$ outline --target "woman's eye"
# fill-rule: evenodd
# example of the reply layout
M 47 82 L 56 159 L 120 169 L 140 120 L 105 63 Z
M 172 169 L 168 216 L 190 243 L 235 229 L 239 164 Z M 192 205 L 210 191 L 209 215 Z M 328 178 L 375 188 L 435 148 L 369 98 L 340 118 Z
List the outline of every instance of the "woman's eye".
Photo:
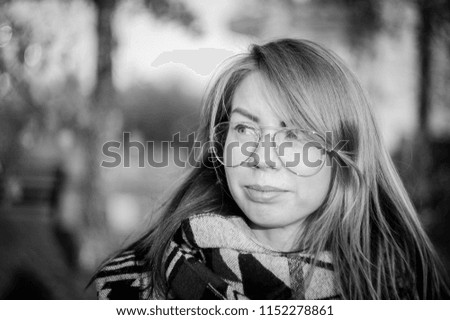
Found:
M 249 133 L 250 129 L 251 128 L 247 126 L 242 124 L 237 124 L 234 128 L 235 131 L 240 134 L 245 134 Z

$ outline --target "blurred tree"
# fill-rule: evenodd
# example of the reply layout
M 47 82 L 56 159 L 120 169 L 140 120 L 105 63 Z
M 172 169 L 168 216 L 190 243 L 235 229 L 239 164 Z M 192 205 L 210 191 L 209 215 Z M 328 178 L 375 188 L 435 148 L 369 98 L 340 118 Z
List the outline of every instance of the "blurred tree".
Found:
M 450 237 L 448 231 L 450 224 L 450 170 L 448 163 L 450 156 L 450 132 L 448 124 L 446 130 L 440 133 L 433 128 L 432 124 L 436 123 L 436 117 L 449 118 L 450 95 L 448 91 L 450 83 L 450 0 L 415 0 L 418 16 L 417 44 L 419 63 L 419 76 L 418 109 L 419 123 L 414 150 L 417 162 L 414 166 L 417 173 L 412 179 L 416 188 L 413 193 L 418 208 L 430 222 L 431 234 L 440 251 L 450 274 Z
M 340 7 L 345 13 L 344 27 L 347 38 L 350 45 L 355 48 L 363 51 L 370 47 L 374 36 L 383 29 L 383 20 L 382 11 L 383 1 L 377 0 L 314 0 L 314 3 L 318 5 L 332 5 Z
M 112 28 L 112 21 L 116 7 L 120 1 L 114 0 L 91 0 L 95 7 L 97 14 L 97 69 L 96 73 L 97 79 L 91 98 L 91 106 L 92 118 L 84 136 L 88 159 L 86 167 L 87 171 L 84 182 L 85 206 L 83 211 L 88 225 L 95 228 L 101 228 L 105 225 L 103 216 L 105 205 L 100 186 L 99 169 L 101 145 L 106 141 L 117 136 L 121 130 L 120 125 L 122 121 L 120 111 L 115 104 L 116 96 L 112 78 L 113 68 L 111 57 L 115 44 L 114 34 Z M 176 21 L 198 33 L 199 29 L 194 26 L 195 18 L 182 2 L 174 0 L 144 0 L 143 4 L 159 18 L 171 21 Z M 135 6 L 142 5 L 141 1 L 133 1 Z
M 200 27 L 197 23 L 197 19 L 193 12 L 186 7 L 185 3 L 175 0 L 144 0 L 144 3 L 149 10 L 157 17 L 166 21 L 175 21 L 187 28 L 192 32 L 199 35 L 202 31 Z
M 439 42 L 444 43 L 444 46 L 447 50 L 447 57 L 450 53 L 450 1 L 446 0 L 415 0 L 418 16 L 418 22 L 417 43 L 419 55 L 420 74 L 419 85 L 419 94 L 418 98 L 419 104 L 419 127 L 420 135 L 426 138 L 429 136 L 429 114 L 432 103 L 433 87 L 433 75 L 434 67 L 433 63 L 437 63 L 434 53 L 438 48 Z
M 413 175 L 404 175 L 411 181 L 410 185 L 416 186 L 410 190 L 420 210 L 428 208 L 434 201 L 433 191 L 435 184 L 435 178 L 432 173 L 439 165 L 433 157 L 432 143 L 436 138 L 432 133 L 430 118 L 437 104 L 450 106 L 450 97 L 447 93 L 450 80 L 450 1 L 444 0 L 411 0 L 417 11 L 417 25 L 416 42 L 418 57 L 418 83 L 417 104 L 418 124 L 415 139 L 414 152 L 416 156 L 412 170 L 417 173 Z M 443 59 L 439 59 L 438 55 L 442 48 L 447 49 Z M 438 73 L 445 73 L 444 77 L 439 78 Z M 444 92 L 440 92 L 440 88 L 446 88 Z M 447 82 L 443 86 L 438 83 Z
M 92 0 L 96 10 L 96 16 L 97 24 L 96 31 L 97 39 L 96 80 L 94 88 L 90 97 L 90 120 L 83 135 L 83 143 L 85 147 L 87 160 L 85 168 L 86 172 L 82 183 L 83 185 L 84 207 L 82 211 L 86 220 L 87 225 L 91 228 L 101 228 L 104 224 L 104 213 L 105 207 L 100 178 L 99 169 L 101 145 L 108 140 L 116 137 L 114 130 L 120 130 L 120 127 L 114 128 L 111 124 L 117 125 L 120 121 L 120 113 L 115 102 L 115 91 L 112 77 L 113 71 L 112 60 L 111 56 L 114 49 L 114 39 L 111 22 L 117 1 L 115 0 Z
M 60 2 L 40 0 L 33 0 L 18 2 L 0 0 L 0 86 L 0 128 L 1 138 L 0 159 L 2 171 L 8 170 L 10 163 L 14 165 L 22 148 L 21 140 L 30 123 L 37 123 L 41 133 L 47 130 L 55 144 L 58 131 L 68 129 L 76 140 L 75 144 L 81 152 L 82 172 L 77 172 L 77 186 L 81 193 L 81 215 L 84 226 L 95 233 L 105 228 L 105 202 L 101 177 L 100 165 L 101 147 L 104 142 L 119 136 L 122 124 L 122 110 L 117 103 L 117 96 L 113 81 L 113 67 L 112 57 L 117 43 L 112 25 L 115 13 L 120 4 L 126 3 L 138 10 L 146 9 L 156 18 L 179 23 L 195 34 L 199 34 L 200 28 L 195 24 L 196 18 L 183 3 L 177 0 L 67 0 Z M 73 5 L 94 10 L 96 49 L 95 79 L 91 92 L 86 96 L 80 88 L 78 70 L 71 68 L 71 55 L 77 55 L 73 46 L 77 36 L 75 32 L 70 34 L 72 25 L 59 16 L 66 10 L 73 10 Z M 59 82 L 52 83 L 52 87 L 46 86 L 39 80 L 48 68 L 53 68 L 62 77 Z M 51 54 L 51 49 L 58 46 L 57 61 Z M 35 16 L 31 12 L 36 9 L 48 16 Z M 41 57 L 37 67 L 33 66 L 35 57 Z
M 447 121 L 444 129 L 436 130 L 436 123 L 450 118 L 450 95 L 448 90 L 450 83 L 450 0 L 409 0 L 405 2 L 413 6 L 416 13 L 415 44 L 417 55 L 417 101 L 415 112 L 417 112 L 417 128 L 414 136 L 402 143 L 394 156 L 401 175 L 431 239 L 435 244 L 450 275 L 450 235 L 447 230 L 450 225 L 450 169 L 448 165 L 450 157 L 450 128 Z
M 335 23 L 338 28 L 342 28 L 344 36 L 350 46 L 358 51 L 366 51 L 371 48 L 373 37 L 384 28 L 383 14 L 382 11 L 384 0 L 313 0 L 309 1 L 295 0 L 288 0 L 281 2 L 274 0 L 263 0 L 246 3 L 246 10 L 241 10 L 229 21 L 229 27 L 232 31 L 248 35 L 254 37 L 265 37 L 265 31 L 275 28 L 273 27 L 271 16 L 280 14 L 275 8 L 283 8 L 288 18 L 291 22 L 290 27 L 294 29 L 302 26 L 302 20 L 308 19 L 310 26 L 317 21 L 321 21 L 316 25 L 320 28 L 327 25 L 330 21 Z M 276 22 L 280 23 L 279 18 Z
M 431 106 L 432 86 L 432 54 L 433 32 L 433 12 L 436 1 L 417 0 L 416 4 L 418 15 L 417 41 L 418 55 L 418 65 L 419 69 L 418 76 L 418 129 L 416 133 L 416 137 L 415 154 L 417 154 L 415 161 L 414 168 L 418 173 L 416 177 L 419 187 L 413 191 L 413 197 L 420 210 L 427 206 L 431 199 L 430 186 L 430 177 L 432 162 L 430 145 L 429 126 L 429 115 Z
M 42 124 L 44 117 L 44 109 L 40 102 L 35 100 L 32 95 L 30 85 L 25 75 L 22 57 L 28 46 L 31 38 L 30 31 L 26 26 L 12 23 L 5 13 L 0 11 L 0 147 L 0 164 L 2 168 L 2 173 L 6 178 L 14 170 L 22 151 L 21 144 L 22 133 L 31 121 Z M 16 39 L 13 38 L 13 31 L 24 36 Z M 6 5 L 8 1 L 4 0 L 0 3 L 0 7 Z M 14 48 L 8 53 L 6 47 Z

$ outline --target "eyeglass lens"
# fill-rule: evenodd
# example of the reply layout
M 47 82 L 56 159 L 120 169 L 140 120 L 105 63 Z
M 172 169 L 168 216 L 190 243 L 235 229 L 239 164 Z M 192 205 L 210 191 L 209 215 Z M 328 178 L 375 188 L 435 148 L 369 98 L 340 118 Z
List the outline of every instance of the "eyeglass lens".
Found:
M 272 142 L 270 139 L 270 134 L 263 134 L 260 128 L 251 124 L 243 122 L 223 122 L 216 126 L 214 132 L 214 148 L 217 159 L 225 166 L 230 167 L 234 167 L 258 160 L 257 148 L 263 148 L 262 152 L 271 152 L 268 148 L 275 147 L 276 152 L 283 165 L 297 175 L 308 176 L 315 174 L 321 169 L 325 160 L 325 150 L 322 145 L 317 140 L 317 134 L 307 130 L 299 129 L 283 128 L 275 132 L 272 136 Z

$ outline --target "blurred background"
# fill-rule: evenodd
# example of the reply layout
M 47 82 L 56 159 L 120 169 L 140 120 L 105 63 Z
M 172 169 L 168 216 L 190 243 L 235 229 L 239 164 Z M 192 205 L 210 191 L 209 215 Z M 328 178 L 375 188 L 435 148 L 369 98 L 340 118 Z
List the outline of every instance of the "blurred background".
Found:
M 172 164 L 164 168 L 138 167 L 137 152 L 132 153 L 131 167 L 101 168 L 102 146 L 108 140 L 121 141 L 122 132 L 130 132 L 134 141 L 155 141 L 149 153 L 158 160 L 164 147 L 157 142 L 169 141 L 176 132 L 188 133 L 197 126 L 202 95 L 215 67 L 228 56 L 245 51 L 251 43 L 259 43 L 279 37 L 305 38 L 321 43 L 335 51 L 360 78 L 373 104 L 382 134 L 418 210 L 423 224 L 450 270 L 450 108 L 450 0 L 248 0 L 58 0 L 0 0 L 0 299 L 95 299 L 95 289 L 84 287 L 98 265 L 109 255 L 129 240 L 129 235 L 146 221 L 152 220 L 152 213 L 183 170 Z

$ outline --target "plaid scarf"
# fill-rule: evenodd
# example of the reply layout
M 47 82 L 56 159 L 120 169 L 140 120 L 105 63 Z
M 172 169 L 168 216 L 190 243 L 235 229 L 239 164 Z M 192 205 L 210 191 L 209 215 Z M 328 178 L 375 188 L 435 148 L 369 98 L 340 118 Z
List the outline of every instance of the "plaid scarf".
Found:
M 268 248 L 260 243 L 253 237 L 249 228 L 242 218 L 237 216 L 225 216 L 209 213 L 194 216 L 185 221 L 174 237 L 166 254 L 166 275 L 170 290 L 168 298 L 181 299 L 336 299 L 340 298 L 334 284 L 334 274 L 329 253 L 324 253 L 317 258 L 313 267 L 313 257 L 298 252 L 294 253 L 281 253 Z

